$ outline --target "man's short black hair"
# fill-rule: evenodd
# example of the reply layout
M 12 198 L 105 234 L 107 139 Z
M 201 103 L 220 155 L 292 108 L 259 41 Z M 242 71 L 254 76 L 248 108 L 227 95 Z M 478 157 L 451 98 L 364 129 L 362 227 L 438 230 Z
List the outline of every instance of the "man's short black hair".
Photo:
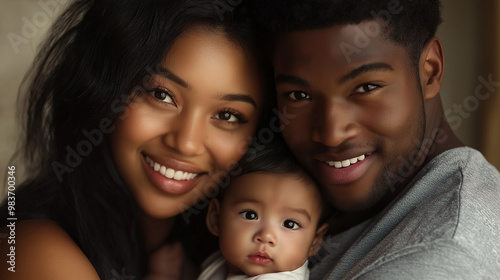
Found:
M 434 36 L 441 21 L 441 5 L 439 0 L 271 0 L 259 0 L 257 6 L 257 17 L 263 28 L 276 34 L 298 31 L 327 28 L 337 25 L 358 24 L 365 21 L 376 20 L 381 24 L 383 34 L 390 40 L 405 47 L 414 66 L 418 66 L 418 61 L 423 47 L 428 40 Z

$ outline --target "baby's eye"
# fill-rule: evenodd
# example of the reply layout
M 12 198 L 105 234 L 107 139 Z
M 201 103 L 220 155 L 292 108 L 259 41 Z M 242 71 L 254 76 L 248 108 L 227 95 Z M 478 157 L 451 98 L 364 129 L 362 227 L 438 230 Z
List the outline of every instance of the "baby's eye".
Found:
M 301 227 L 300 224 L 292 220 L 286 220 L 285 222 L 284 220 L 283 226 L 286 228 L 293 229 L 293 230 L 297 229 Z
M 368 93 L 380 87 L 378 85 L 366 83 L 361 85 L 357 88 L 355 89 L 353 93 L 362 93 L 360 94 Z
M 256 220 L 258 217 L 256 212 L 252 210 L 247 210 L 240 212 L 240 216 L 244 218 L 244 219 L 251 220 Z
M 151 93 L 156 100 L 160 102 L 169 103 L 175 105 L 175 103 L 171 94 L 165 90 L 161 89 L 155 89 L 151 91 Z
M 285 94 L 290 100 L 294 101 L 298 101 L 311 99 L 309 95 L 307 93 L 300 91 L 293 91 Z

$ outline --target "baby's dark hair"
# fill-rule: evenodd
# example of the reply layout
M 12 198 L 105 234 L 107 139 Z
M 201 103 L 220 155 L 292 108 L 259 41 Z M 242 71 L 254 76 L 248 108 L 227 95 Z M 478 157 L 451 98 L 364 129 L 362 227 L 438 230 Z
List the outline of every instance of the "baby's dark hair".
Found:
M 246 174 L 260 172 L 279 174 L 285 174 L 294 176 L 308 183 L 315 184 L 315 182 L 291 154 L 285 144 L 280 140 L 275 140 L 268 144 L 256 147 L 262 148 L 262 150 L 250 149 L 240 161 L 237 167 L 238 172 L 232 172 L 237 175 L 232 177 L 240 177 Z
M 423 47 L 428 40 L 434 36 L 441 21 L 441 5 L 439 0 L 306 0 L 283 0 L 267 1 L 259 0 L 256 16 L 263 27 L 275 34 L 331 27 L 335 25 L 358 24 L 364 21 L 377 20 L 381 23 L 381 31 L 390 40 L 405 47 L 413 65 L 418 70 L 418 61 Z
M 313 187 L 317 188 L 321 196 L 322 210 L 320 218 L 318 222 L 318 227 L 324 223 L 330 214 L 328 204 L 325 200 L 317 183 L 301 165 L 295 159 L 287 147 L 283 139 L 276 134 L 276 138 L 271 143 L 263 144 L 258 144 L 253 147 L 250 147 L 247 152 L 230 173 L 228 188 L 235 179 L 247 174 L 254 173 L 263 173 L 289 175 Z M 222 200 L 224 195 L 224 188 L 222 188 L 217 199 Z

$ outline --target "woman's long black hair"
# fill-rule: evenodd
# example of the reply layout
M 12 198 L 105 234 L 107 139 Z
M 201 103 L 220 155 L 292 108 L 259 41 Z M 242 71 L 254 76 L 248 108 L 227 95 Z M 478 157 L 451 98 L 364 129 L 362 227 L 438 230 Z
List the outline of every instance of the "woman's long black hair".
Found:
M 128 275 L 142 276 L 145 272 L 145 260 L 138 223 L 140 210 L 129 190 L 117 174 L 108 147 L 107 138 L 114 128 L 113 122 L 118 117 L 126 117 L 131 93 L 141 89 L 147 79 L 154 73 L 178 35 L 194 24 L 201 24 L 222 30 L 229 39 L 237 43 L 259 60 L 257 33 L 245 12 L 250 8 L 242 1 L 200 0 L 77 0 L 72 2 L 53 25 L 20 89 L 23 118 L 23 136 L 20 143 L 18 156 L 24 160 L 28 177 L 18 188 L 16 195 L 16 215 L 18 219 L 48 219 L 57 222 L 73 239 L 87 256 L 102 279 L 109 279 L 125 270 Z M 0 209 L 1 222 L 5 224 L 7 212 L 5 200 Z

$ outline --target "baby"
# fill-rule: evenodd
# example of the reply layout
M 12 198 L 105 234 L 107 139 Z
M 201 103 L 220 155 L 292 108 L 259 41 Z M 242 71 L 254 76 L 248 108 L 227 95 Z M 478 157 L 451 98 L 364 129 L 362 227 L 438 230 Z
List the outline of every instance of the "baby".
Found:
M 214 279 L 309 279 L 308 258 L 318 252 L 328 225 L 320 223 L 324 210 L 321 195 L 314 182 L 285 149 L 273 146 L 255 156 L 251 161 L 247 158 L 242 159 L 239 166 L 241 171 L 236 177 L 231 178 L 231 182 L 218 199 L 211 199 L 206 220 L 211 233 L 219 237 L 220 253 L 212 255 L 205 262 L 203 271 L 197 280 Z

